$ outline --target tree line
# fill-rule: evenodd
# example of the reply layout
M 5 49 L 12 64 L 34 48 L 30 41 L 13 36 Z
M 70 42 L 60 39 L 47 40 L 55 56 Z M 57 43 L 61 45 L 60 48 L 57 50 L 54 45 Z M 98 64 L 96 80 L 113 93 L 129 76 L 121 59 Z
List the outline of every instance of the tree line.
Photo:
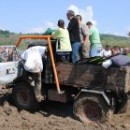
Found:
M 108 45 L 113 46 L 126 47 L 130 47 L 130 38 L 123 36 L 118 36 L 110 34 L 100 34 L 101 40 L 101 42 L 103 46 Z M 13 33 L 7 30 L 0 30 L 0 45 L 12 45 L 16 43 L 18 39 L 18 37 L 21 35 L 25 35 L 23 34 L 17 33 Z M 34 34 L 37 35 L 39 34 Z

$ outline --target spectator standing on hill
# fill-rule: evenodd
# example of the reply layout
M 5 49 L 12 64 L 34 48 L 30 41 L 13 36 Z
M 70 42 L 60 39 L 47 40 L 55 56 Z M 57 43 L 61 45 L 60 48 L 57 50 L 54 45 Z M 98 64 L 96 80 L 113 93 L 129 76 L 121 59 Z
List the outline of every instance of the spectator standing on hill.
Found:
M 129 38 L 130 36 L 130 31 L 128 34 Z
M 58 57 L 58 59 L 69 60 L 69 58 L 68 58 L 70 54 L 70 53 L 72 50 L 70 42 L 69 34 L 67 29 L 65 28 L 65 24 L 63 20 L 61 19 L 59 20 L 58 21 L 58 28 L 52 35 L 52 37 L 58 41 L 56 45 L 56 50 Z
M 74 63 L 79 60 L 79 52 L 81 45 L 80 41 L 79 28 L 79 24 L 77 18 L 76 19 L 74 11 L 70 10 L 68 10 L 66 16 L 67 14 L 67 18 L 69 21 L 68 28 L 70 39 L 71 44 L 72 48 L 72 52 L 71 57 L 73 63 Z
M 81 54 L 82 58 L 88 58 L 89 56 L 90 43 L 89 42 L 89 31 L 85 24 L 82 23 L 82 16 L 80 15 L 76 15 L 77 20 L 78 18 L 79 26 L 79 32 L 80 36 L 81 48 Z
M 86 25 L 87 25 L 89 29 L 89 33 L 90 47 L 90 57 L 99 56 L 101 51 L 102 47 L 100 40 L 100 37 L 98 29 L 92 24 L 93 23 L 89 21 L 89 22 L 86 23 Z

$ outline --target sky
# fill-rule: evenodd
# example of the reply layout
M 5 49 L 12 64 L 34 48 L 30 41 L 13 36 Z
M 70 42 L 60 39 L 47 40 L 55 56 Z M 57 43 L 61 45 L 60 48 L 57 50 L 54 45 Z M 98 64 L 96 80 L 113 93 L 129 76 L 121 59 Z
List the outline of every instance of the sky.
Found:
M 66 13 L 68 9 L 74 10 L 73 11 L 77 14 L 81 14 L 83 18 L 83 22 L 85 23 L 88 21 L 92 21 L 99 30 L 100 33 L 111 34 L 123 36 L 127 36 L 127 35 L 130 30 L 130 0 L 2 0 L 0 3 L 0 29 L 5 30 L 9 30 L 10 32 L 23 33 L 42 33 L 48 28 L 57 28 L 57 21 L 62 18 L 65 22 L 67 28 L 68 22 L 68 21 L 66 17 Z

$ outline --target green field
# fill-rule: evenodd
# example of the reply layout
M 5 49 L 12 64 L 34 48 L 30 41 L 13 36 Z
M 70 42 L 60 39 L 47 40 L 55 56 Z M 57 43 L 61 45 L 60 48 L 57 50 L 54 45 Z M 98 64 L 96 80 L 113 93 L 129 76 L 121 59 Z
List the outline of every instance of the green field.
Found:
M 103 34 L 99 35 L 101 36 L 101 42 L 104 47 L 106 44 L 107 44 L 111 46 L 115 46 L 124 47 L 130 47 L 130 38 L 126 37 L 113 35 L 107 34 Z
M 109 34 L 100 34 L 101 40 L 102 45 L 105 46 L 107 44 L 113 47 L 113 46 L 126 47 L 130 47 L 130 38 L 126 37 L 113 35 Z M 14 45 L 17 41 L 19 36 L 22 35 L 26 35 L 24 34 L 16 33 L 12 33 L 8 31 L 6 31 L 0 30 L 0 45 Z

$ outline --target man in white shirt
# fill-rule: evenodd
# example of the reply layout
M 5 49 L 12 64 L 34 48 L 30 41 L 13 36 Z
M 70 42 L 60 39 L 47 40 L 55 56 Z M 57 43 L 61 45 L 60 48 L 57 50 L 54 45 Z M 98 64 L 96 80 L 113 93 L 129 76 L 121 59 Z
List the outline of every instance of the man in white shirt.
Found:
M 42 58 L 43 57 L 45 56 L 46 48 L 45 46 L 32 46 L 34 47 L 30 47 L 21 54 L 21 58 L 25 61 L 24 65 L 24 69 L 29 72 L 30 72 L 32 78 L 34 82 L 34 90 L 37 101 L 40 102 L 43 98 L 41 91 L 41 85 L 42 87 L 41 80 L 41 72 L 43 71 L 43 67 Z
M 108 57 L 112 56 L 112 52 L 110 46 L 108 45 L 106 45 L 104 49 L 100 52 L 100 56 L 104 57 Z

